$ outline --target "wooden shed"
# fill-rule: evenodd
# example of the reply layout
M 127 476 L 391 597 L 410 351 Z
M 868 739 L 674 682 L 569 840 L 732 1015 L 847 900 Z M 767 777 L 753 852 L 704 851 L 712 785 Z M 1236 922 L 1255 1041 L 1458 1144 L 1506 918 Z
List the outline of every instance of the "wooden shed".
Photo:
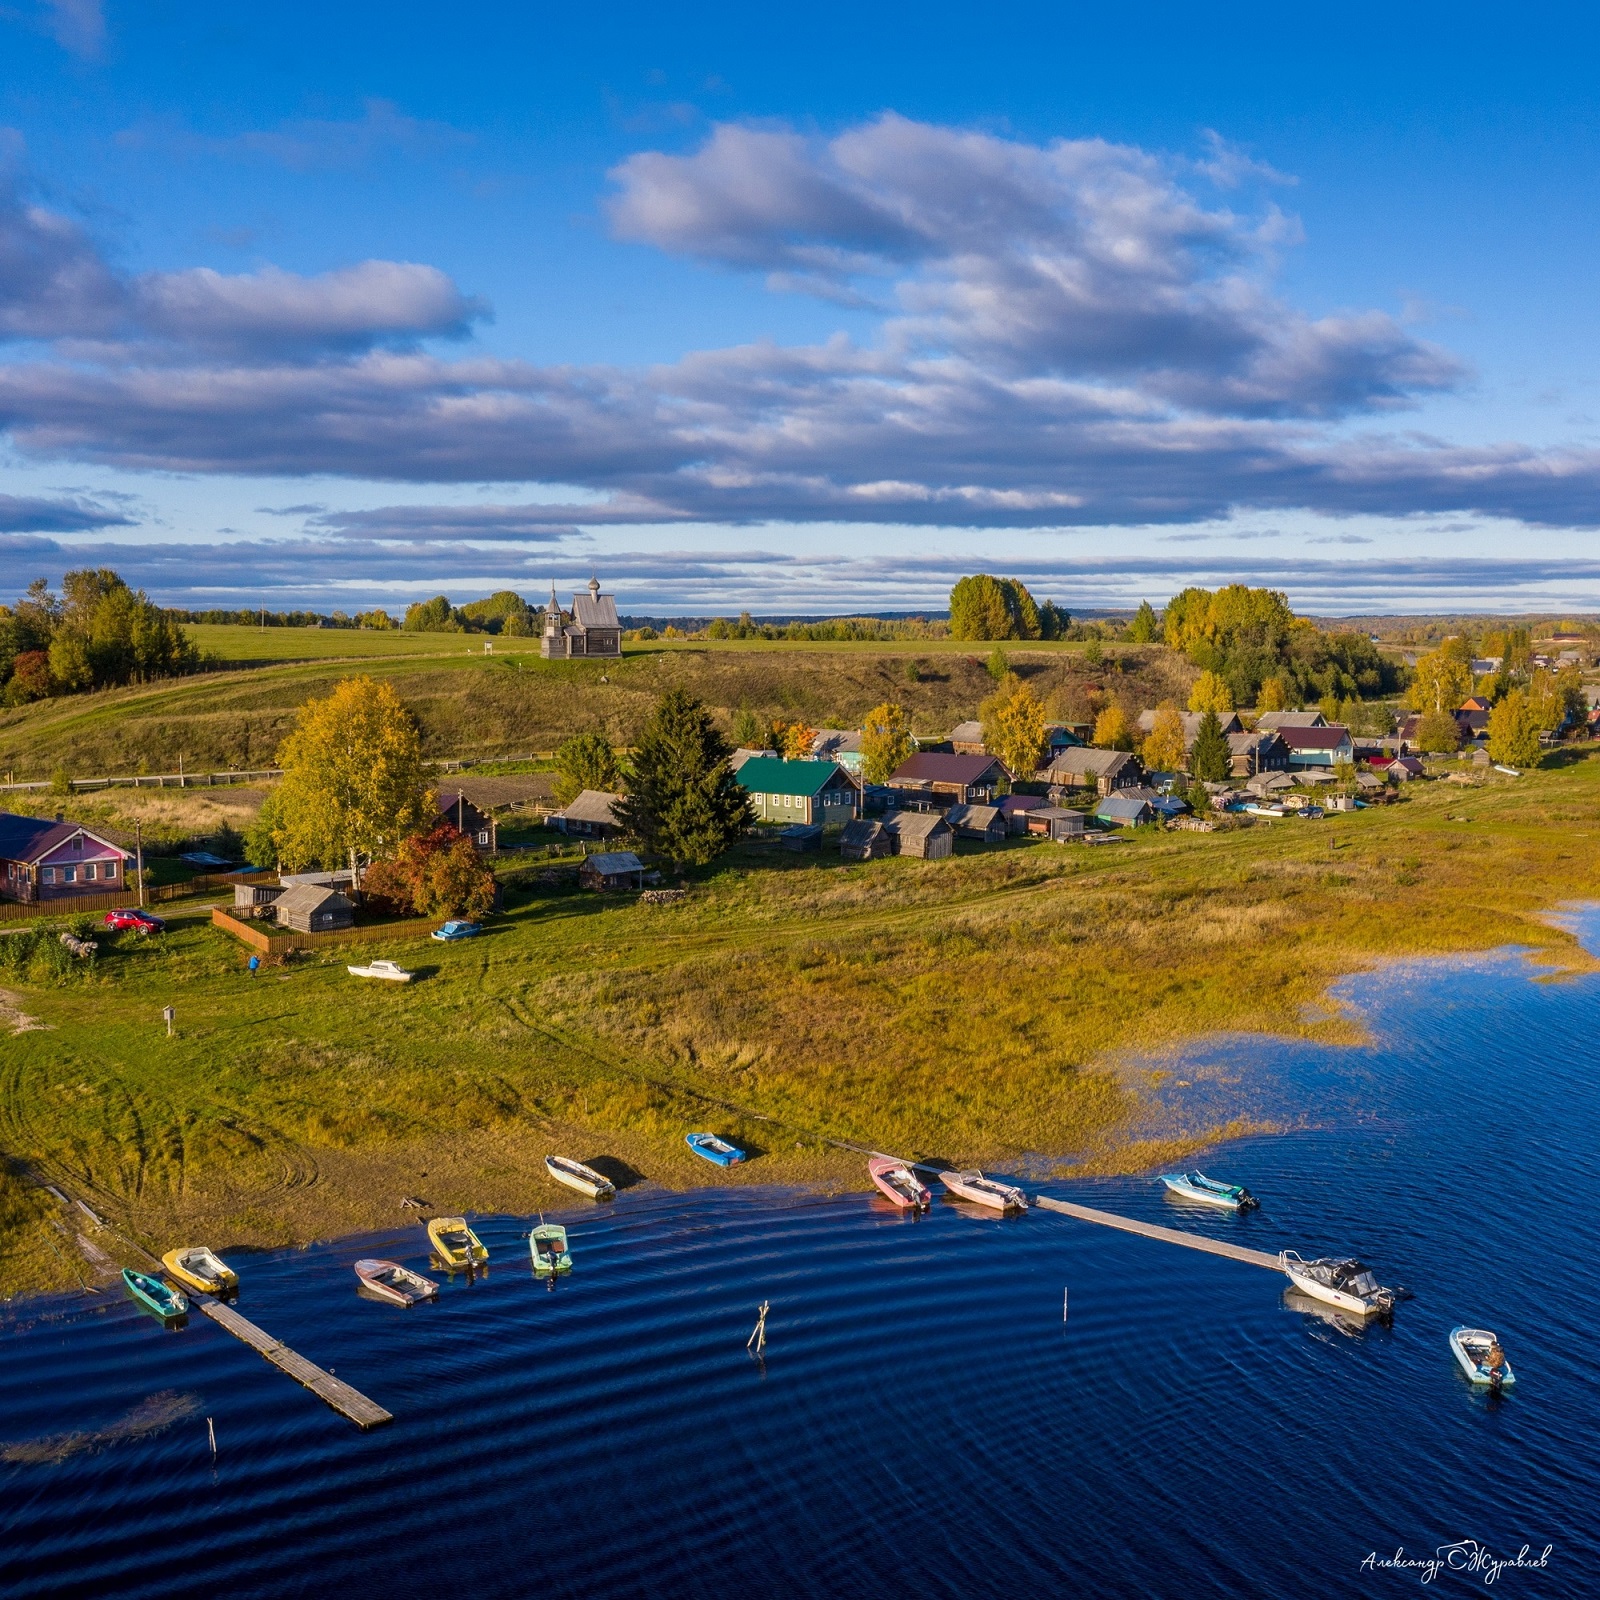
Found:
M 1057 842 L 1081 841 L 1086 831 L 1086 820 L 1082 812 L 1053 806 L 1036 807 L 1024 814 L 1027 832 Z
M 1004 841 L 1008 830 L 1005 816 L 998 806 L 961 804 L 950 807 L 946 813 L 946 819 L 959 837 L 994 842 Z
M 802 824 L 794 824 L 780 830 L 778 837 L 783 847 L 787 850 L 798 853 L 821 850 L 823 831 L 821 824 L 808 825 Z
M 280 884 L 250 883 L 234 882 L 234 907 L 236 912 L 242 912 L 248 917 L 266 917 L 272 914 L 272 907 L 285 891 Z
M 879 820 L 860 819 L 848 822 L 840 833 L 840 857 L 852 860 L 873 860 L 893 854 L 894 844 L 893 837 Z
M 883 817 L 881 825 L 893 838 L 895 854 L 926 859 L 944 859 L 953 855 L 955 833 L 942 813 L 934 812 L 915 812 L 897 811 Z
M 599 891 L 634 889 L 642 888 L 644 866 L 633 852 L 607 852 L 588 856 L 579 868 L 579 882 L 581 887 Z
M 273 915 L 280 926 L 299 932 L 312 933 L 349 929 L 353 924 L 353 903 L 347 895 L 334 888 L 308 884 L 298 884 L 284 889 L 272 904 Z
M 622 832 L 622 826 L 613 809 L 624 797 L 618 793 L 584 790 L 566 806 L 555 820 L 567 834 L 582 837 L 611 838 Z

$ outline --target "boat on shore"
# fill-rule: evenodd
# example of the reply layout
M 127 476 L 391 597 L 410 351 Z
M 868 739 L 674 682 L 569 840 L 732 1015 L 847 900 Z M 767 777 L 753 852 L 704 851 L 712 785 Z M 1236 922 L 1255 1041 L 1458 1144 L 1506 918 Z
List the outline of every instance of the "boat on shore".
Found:
M 573 1159 L 555 1155 L 547 1155 L 545 1162 L 548 1175 L 555 1181 L 597 1200 L 608 1200 L 615 1197 L 616 1191 L 614 1183 L 595 1170 Z
M 1296 1251 L 1284 1250 L 1279 1254 L 1279 1266 L 1294 1285 L 1306 1294 L 1357 1316 L 1390 1315 L 1399 1296 L 1395 1290 L 1379 1285 L 1368 1267 L 1354 1258 L 1321 1258 L 1306 1262 Z
M 219 1256 L 203 1245 L 172 1249 L 162 1257 L 163 1266 L 169 1274 L 190 1290 L 223 1296 L 236 1290 L 239 1282 L 238 1276 Z
M 691 1150 L 702 1158 L 718 1166 L 727 1167 L 744 1162 L 746 1158 L 744 1151 L 713 1134 L 705 1132 L 693 1132 L 686 1135 L 686 1142 Z
M 393 982 L 408 983 L 412 981 L 414 974 L 388 959 L 379 959 L 364 965 L 348 965 L 347 970 L 350 975 Z
M 1016 1210 L 1025 1212 L 1028 1208 L 1026 1196 L 1020 1188 L 987 1178 L 980 1170 L 971 1169 L 959 1171 L 943 1171 L 939 1173 L 940 1180 L 947 1190 L 959 1198 L 1002 1212 Z
M 873 1183 L 884 1196 L 897 1206 L 918 1211 L 927 1209 L 931 1203 L 931 1192 L 916 1176 L 910 1165 L 895 1158 L 882 1155 L 871 1157 L 868 1162 L 868 1171 Z
M 365 1258 L 354 1262 L 354 1270 L 362 1286 L 373 1294 L 390 1302 L 408 1307 L 424 1300 L 438 1298 L 439 1287 L 434 1281 L 395 1262 L 381 1259 Z
M 1457 1326 L 1448 1335 L 1450 1349 L 1469 1380 L 1476 1386 L 1486 1386 L 1497 1390 L 1515 1385 L 1515 1376 L 1496 1335 L 1488 1330 Z
M 189 1303 L 185 1295 L 159 1279 L 125 1267 L 121 1272 L 125 1285 L 138 1303 L 166 1322 L 187 1315 Z
M 1244 1186 L 1222 1183 L 1197 1173 L 1161 1174 L 1159 1179 L 1169 1191 L 1181 1198 L 1238 1212 L 1259 1207 L 1259 1202 Z
M 462 1217 L 436 1217 L 427 1223 L 427 1234 L 435 1254 L 446 1268 L 453 1271 L 487 1263 L 489 1252 Z
M 535 1273 L 540 1276 L 548 1276 L 558 1272 L 571 1271 L 572 1257 L 569 1250 L 567 1232 L 562 1225 L 541 1223 L 530 1231 L 530 1252 Z

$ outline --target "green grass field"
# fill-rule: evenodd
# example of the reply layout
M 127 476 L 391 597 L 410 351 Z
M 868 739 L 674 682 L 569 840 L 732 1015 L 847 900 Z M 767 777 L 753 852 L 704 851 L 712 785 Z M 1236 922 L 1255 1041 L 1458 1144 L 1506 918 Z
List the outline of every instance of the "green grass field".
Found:
M 6 978 L 0 1075 L 0 1151 L 19 1166 L 60 1182 L 154 1247 L 201 1235 L 214 1245 L 280 1243 L 402 1221 L 401 1197 L 418 1195 L 443 1208 L 532 1210 L 560 1199 L 539 1164 L 552 1148 L 663 1182 L 862 1181 L 860 1160 L 823 1144 L 828 1139 L 994 1165 L 1042 1154 L 1095 1171 L 1136 1167 L 1216 1134 L 1211 1122 L 1173 1128 L 1176 1145 L 1129 1147 L 1144 1081 L 1126 1062 L 1196 1035 L 1232 1028 L 1353 1039 L 1353 1022 L 1322 1001 L 1336 977 L 1383 961 L 1522 943 L 1571 969 L 1590 965 L 1571 935 L 1544 919 L 1556 903 L 1596 894 L 1600 845 L 1600 758 L 1563 753 L 1551 771 L 1469 787 L 1419 783 L 1405 803 L 1315 823 L 1287 822 L 1210 835 L 1152 833 L 1098 850 L 1027 842 L 963 847 L 954 861 L 850 863 L 746 847 L 692 881 L 689 900 L 660 908 L 531 881 L 484 938 L 451 947 L 414 939 L 358 948 L 416 968 L 420 981 L 401 989 L 351 979 L 337 948 L 249 980 L 240 948 L 197 917 L 155 942 L 119 937 L 92 976 L 58 983 Z M 31 1190 L 0 1182 L 0 1285 L 9 1290 L 71 1280 Z M 710 1126 L 749 1146 L 757 1159 L 728 1176 L 693 1162 L 681 1135 Z M 165 1038 L 159 1011 L 173 1003 L 178 1037 Z

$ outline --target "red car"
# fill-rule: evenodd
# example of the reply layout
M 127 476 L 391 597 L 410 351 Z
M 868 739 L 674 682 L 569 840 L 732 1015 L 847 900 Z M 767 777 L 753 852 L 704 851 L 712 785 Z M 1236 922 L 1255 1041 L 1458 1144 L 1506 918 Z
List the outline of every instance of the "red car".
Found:
M 107 912 L 104 921 L 106 928 L 119 931 L 131 929 L 147 934 L 164 930 L 165 924 L 161 918 L 137 908 L 118 908 Z

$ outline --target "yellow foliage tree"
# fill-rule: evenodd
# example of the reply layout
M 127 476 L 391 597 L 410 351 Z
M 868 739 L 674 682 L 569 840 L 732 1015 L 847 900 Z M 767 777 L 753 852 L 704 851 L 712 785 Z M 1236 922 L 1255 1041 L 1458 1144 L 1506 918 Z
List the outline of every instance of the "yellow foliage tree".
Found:
M 1281 676 L 1272 676 L 1263 680 L 1257 694 L 1255 710 L 1260 713 L 1288 710 L 1286 684 Z
M 784 728 L 780 749 L 785 758 L 791 760 L 803 760 L 810 759 L 818 730 L 798 721 Z
M 1112 701 L 1097 714 L 1091 742 L 1094 746 L 1107 749 L 1131 749 L 1132 733 L 1127 717 L 1121 706 Z
M 289 870 L 330 869 L 391 855 L 405 838 L 420 830 L 430 818 L 428 779 L 416 723 L 392 686 L 365 676 L 341 681 L 328 698 L 308 701 L 299 711 L 295 727 L 278 748 L 277 759 L 285 774 L 271 797 L 271 837 L 279 862 Z
M 1439 649 L 1419 657 L 1408 696 L 1411 709 L 1422 713 L 1456 710 L 1473 689 L 1470 651 L 1463 640 L 1456 638 L 1445 641 Z
M 1189 708 L 1192 712 L 1203 713 L 1211 710 L 1221 716 L 1232 712 L 1234 708 L 1232 694 L 1226 682 L 1215 672 L 1203 671 L 1190 691 Z
M 1183 768 L 1186 756 L 1185 732 L 1182 717 L 1178 709 L 1169 702 L 1157 709 L 1152 728 L 1142 747 L 1142 759 L 1146 767 L 1156 771 L 1178 771 Z
M 892 774 L 915 750 L 904 709 L 897 704 L 885 703 L 871 710 L 863 721 L 861 742 L 862 774 L 867 783 L 885 784 Z
M 1029 778 L 1041 765 L 1045 741 L 1045 707 L 1038 697 L 1016 674 L 1008 674 L 996 691 L 979 708 L 985 748 L 1000 760 L 1014 777 Z

